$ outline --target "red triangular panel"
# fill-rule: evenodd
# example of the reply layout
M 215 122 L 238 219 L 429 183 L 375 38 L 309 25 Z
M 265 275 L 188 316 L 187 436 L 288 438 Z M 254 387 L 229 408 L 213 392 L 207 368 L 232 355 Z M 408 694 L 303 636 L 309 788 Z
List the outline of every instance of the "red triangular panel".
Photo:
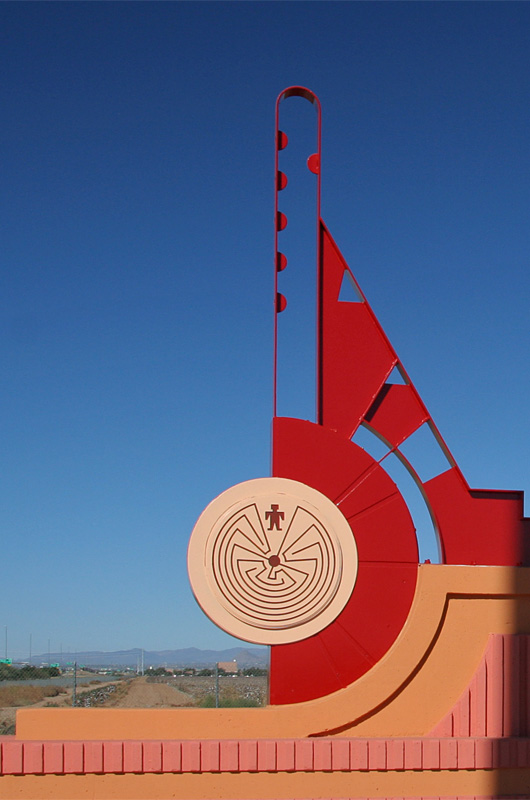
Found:
M 323 223 L 321 229 L 322 265 L 322 328 L 321 332 L 322 372 L 322 422 L 325 427 L 338 431 L 348 438 L 352 436 L 397 362 L 397 358 L 364 297 L 362 302 L 356 303 L 342 302 L 338 300 L 340 289 L 345 271 L 350 271 L 335 243 Z

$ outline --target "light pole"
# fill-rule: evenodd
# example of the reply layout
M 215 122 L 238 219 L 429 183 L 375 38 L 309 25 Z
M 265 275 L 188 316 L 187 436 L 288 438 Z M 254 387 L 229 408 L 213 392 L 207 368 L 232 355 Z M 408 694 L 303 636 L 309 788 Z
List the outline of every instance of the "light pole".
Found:
M 74 661 L 73 682 L 72 707 L 76 707 L 77 693 L 77 661 Z
M 219 665 L 217 661 L 215 664 L 215 707 L 219 709 Z

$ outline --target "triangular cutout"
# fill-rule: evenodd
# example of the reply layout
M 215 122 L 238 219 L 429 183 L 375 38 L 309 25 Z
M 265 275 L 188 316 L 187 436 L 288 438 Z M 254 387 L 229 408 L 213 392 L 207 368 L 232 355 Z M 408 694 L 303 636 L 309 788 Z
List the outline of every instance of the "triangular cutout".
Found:
M 339 302 L 353 302 L 357 303 L 365 301 L 361 293 L 357 286 L 351 273 L 346 269 L 344 271 L 339 296 Z
M 393 369 L 388 377 L 385 382 L 386 384 L 397 385 L 408 385 L 408 382 L 403 375 L 398 364 Z

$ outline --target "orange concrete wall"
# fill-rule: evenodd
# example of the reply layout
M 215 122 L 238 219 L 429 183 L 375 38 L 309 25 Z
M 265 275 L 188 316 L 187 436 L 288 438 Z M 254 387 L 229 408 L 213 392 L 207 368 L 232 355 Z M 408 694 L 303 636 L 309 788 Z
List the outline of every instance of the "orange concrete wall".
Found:
M 485 652 L 490 633 L 530 633 L 530 569 L 501 567 L 477 567 L 421 565 L 413 608 L 403 631 L 387 655 L 369 672 L 349 687 L 326 697 L 305 703 L 256 709 L 108 709 L 21 709 L 17 715 L 17 737 L 23 739 L 146 739 L 217 739 L 221 729 L 232 738 L 294 738 L 325 735 L 376 737 L 415 737 L 428 735 L 451 710 L 469 684 Z

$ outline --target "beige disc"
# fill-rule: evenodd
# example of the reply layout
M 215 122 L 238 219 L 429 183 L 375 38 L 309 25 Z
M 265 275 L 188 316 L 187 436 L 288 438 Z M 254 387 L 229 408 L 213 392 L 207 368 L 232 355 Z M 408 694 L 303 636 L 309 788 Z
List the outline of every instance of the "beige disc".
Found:
M 329 625 L 343 609 L 354 588 L 358 566 L 357 549 L 352 531 L 346 519 L 334 503 L 318 491 L 294 480 L 279 478 L 262 478 L 241 483 L 225 491 L 208 505 L 193 528 L 188 550 L 188 571 L 192 588 L 199 605 L 218 626 L 237 638 L 260 644 L 281 644 L 307 638 Z

